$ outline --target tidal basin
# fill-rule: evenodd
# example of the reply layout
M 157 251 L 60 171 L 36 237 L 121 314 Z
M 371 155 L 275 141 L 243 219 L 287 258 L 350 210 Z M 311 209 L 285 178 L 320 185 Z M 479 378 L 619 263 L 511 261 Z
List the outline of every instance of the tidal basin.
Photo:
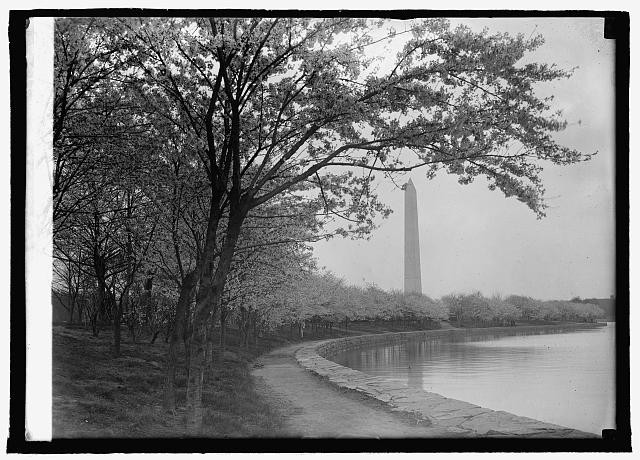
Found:
M 330 359 L 342 365 L 371 375 L 405 383 L 410 386 L 496 410 L 501 410 L 547 422 L 598 434 L 605 428 L 615 428 L 615 323 L 607 323 L 606 327 L 577 329 L 566 331 L 556 329 L 524 330 L 484 334 L 480 332 L 433 337 L 426 340 L 373 346 L 350 350 L 333 355 Z

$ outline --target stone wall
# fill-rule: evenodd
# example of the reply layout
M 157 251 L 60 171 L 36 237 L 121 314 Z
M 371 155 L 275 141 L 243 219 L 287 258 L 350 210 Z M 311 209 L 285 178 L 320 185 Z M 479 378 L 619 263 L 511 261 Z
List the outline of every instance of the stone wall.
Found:
M 353 369 L 342 366 L 328 359 L 340 351 L 374 345 L 400 343 L 412 340 L 420 340 L 453 334 L 476 335 L 508 330 L 513 328 L 488 328 L 479 330 L 437 330 L 355 336 L 314 342 L 302 346 L 296 353 L 296 359 L 301 366 L 342 389 L 355 391 L 386 404 L 391 410 L 411 415 L 419 422 L 427 424 L 447 427 L 451 432 L 464 436 L 505 437 L 597 437 L 597 435 L 543 422 L 502 411 L 496 411 L 466 402 L 449 398 L 417 388 L 412 388 L 404 384 L 369 375 Z M 573 329 L 586 326 L 585 325 L 560 325 L 559 329 Z M 539 329 L 538 325 L 530 327 Z

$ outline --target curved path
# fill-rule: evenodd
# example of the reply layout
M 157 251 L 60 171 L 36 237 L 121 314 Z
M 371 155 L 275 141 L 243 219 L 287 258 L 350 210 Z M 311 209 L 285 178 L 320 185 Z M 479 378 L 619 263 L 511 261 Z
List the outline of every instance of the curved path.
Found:
M 257 388 L 263 397 L 284 413 L 286 435 L 296 437 L 332 437 L 388 438 L 397 437 L 407 438 L 434 437 L 459 437 L 464 434 L 452 428 L 424 426 L 408 416 L 392 412 L 381 403 L 353 392 L 342 391 L 299 366 L 294 355 L 301 345 L 297 344 L 274 350 L 261 358 L 251 374 L 256 378 Z

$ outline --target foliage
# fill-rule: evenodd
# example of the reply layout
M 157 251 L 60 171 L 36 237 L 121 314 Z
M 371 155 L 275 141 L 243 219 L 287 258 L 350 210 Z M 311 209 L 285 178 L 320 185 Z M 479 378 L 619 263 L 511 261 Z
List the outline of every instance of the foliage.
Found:
M 398 291 L 385 291 L 374 285 L 363 287 L 351 285 L 329 273 L 310 273 L 300 282 L 296 282 L 296 287 L 289 290 L 289 297 L 281 300 L 282 313 L 279 317 L 280 325 L 308 321 L 318 321 L 334 323 L 342 322 L 346 319 L 350 321 L 401 320 L 413 321 L 446 319 L 446 311 L 442 303 L 434 301 L 425 295 L 413 294 L 405 295 Z
M 516 321 L 568 321 L 591 322 L 604 317 L 604 313 L 597 305 L 566 301 L 541 301 L 528 297 L 512 295 L 504 299 L 497 295 L 487 299 L 481 293 L 477 292 L 472 294 L 453 294 L 443 297 L 442 301 L 448 307 L 449 315 L 457 320 L 459 324 L 464 323 L 476 325 L 514 325 Z

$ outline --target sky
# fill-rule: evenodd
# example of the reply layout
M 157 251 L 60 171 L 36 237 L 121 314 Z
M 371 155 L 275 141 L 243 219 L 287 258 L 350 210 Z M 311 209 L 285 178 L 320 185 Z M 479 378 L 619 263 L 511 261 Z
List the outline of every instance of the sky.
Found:
M 591 161 L 569 166 L 546 165 L 542 174 L 549 206 L 546 217 L 540 220 L 524 204 L 497 191 L 488 190 L 486 181 L 479 177 L 471 185 L 460 185 L 455 177 L 444 173 L 429 181 L 424 171 L 416 170 L 410 174 L 417 191 L 423 293 L 435 298 L 454 292 L 480 291 L 486 294 L 520 294 L 542 299 L 568 299 L 575 296 L 602 298 L 615 293 L 615 191 L 614 42 L 602 38 L 603 20 L 598 18 L 550 18 L 480 19 L 455 19 L 452 24 L 463 23 L 478 31 L 486 26 L 492 31 L 543 35 L 546 43 L 523 59 L 556 64 L 565 69 L 577 67 L 571 78 L 538 87 L 540 96 L 554 95 L 553 108 L 561 109 L 570 126 L 554 136 L 560 144 L 587 153 L 599 152 Z M 374 283 L 385 289 L 403 289 L 403 192 L 386 181 L 379 189 L 381 197 L 394 211 L 388 219 L 378 219 L 379 227 L 367 241 L 336 238 L 314 244 L 314 252 L 320 266 L 355 284 Z

